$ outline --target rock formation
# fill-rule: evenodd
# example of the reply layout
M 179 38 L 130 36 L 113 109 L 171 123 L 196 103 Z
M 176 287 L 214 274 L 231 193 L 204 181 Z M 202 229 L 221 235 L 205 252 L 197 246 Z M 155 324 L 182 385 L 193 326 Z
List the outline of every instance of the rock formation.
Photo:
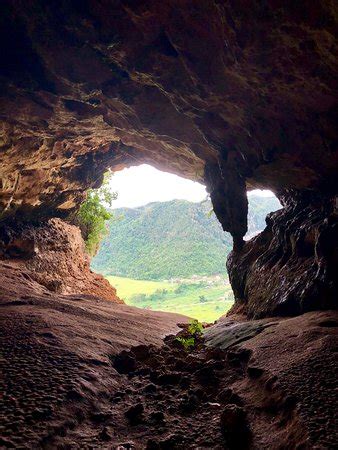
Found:
M 4 282 L 8 290 L 9 298 L 15 289 L 15 284 L 20 284 L 20 278 L 14 277 L 18 272 L 35 285 L 35 290 L 57 294 L 82 294 L 98 297 L 116 302 L 123 303 L 116 295 L 116 291 L 104 277 L 91 271 L 89 265 L 89 258 L 84 249 L 84 243 L 79 228 L 68 224 L 59 219 L 52 219 L 39 225 L 21 224 L 3 226 L 0 230 L 0 277 L 3 272 L 12 273 L 11 284 Z
M 0 43 L 3 62 L 0 75 L 1 133 L 0 209 L 2 221 L 11 219 L 28 221 L 55 217 L 70 218 L 84 197 L 86 188 L 98 186 L 107 167 L 117 170 L 129 165 L 147 162 L 160 168 L 206 183 L 217 215 L 224 229 L 232 233 L 236 252 L 242 250 L 247 218 L 246 189 L 256 187 L 270 188 L 288 203 L 295 203 L 307 193 L 322 199 L 323 205 L 331 202 L 337 192 L 337 170 L 338 164 L 335 97 L 337 5 L 329 0 L 312 3 L 244 1 L 211 0 L 200 2 L 194 0 L 136 1 L 129 0 L 69 2 L 4 0 L 1 5 Z M 320 263 L 330 264 L 324 257 Z
M 284 197 L 284 208 L 268 215 L 266 229 L 256 237 L 245 243 L 241 251 L 230 253 L 227 263 L 229 276 L 236 300 L 236 304 L 233 311 L 240 310 L 255 318 L 274 315 L 292 315 L 318 309 L 336 309 L 338 294 L 337 288 L 338 272 L 338 233 L 337 212 L 333 201 L 308 192 L 298 193 Z
M 338 3 L 333 1 L 255 0 L 2 0 L 0 7 L 0 346 L 1 350 L 0 403 L 0 446 L 6 448 L 138 448 L 157 449 L 204 448 L 263 448 L 337 448 L 336 367 L 337 311 L 303 312 L 337 307 L 337 226 L 338 164 L 336 116 L 337 32 Z M 119 304 L 114 291 L 99 277 L 90 273 L 78 230 L 70 224 L 89 187 L 98 187 L 107 168 L 117 170 L 144 162 L 206 184 L 219 222 L 234 237 L 234 249 L 227 265 L 237 301 L 232 316 L 207 329 L 204 341 L 186 355 L 173 336 L 163 342 L 164 335 L 178 332 L 177 322 L 188 320 L 182 316 L 138 310 Z M 267 217 L 267 229 L 247 243 L 243 241 L 247 226 L 247 190 L 256 187 L 274 190 L 285 208 Z M 134 368 L 128 373 L 119 373 L 115 358 L 127 358 Z M 269 315 L 291 315 L 297 317 L 268 319 Z M 257 322 L 235 315 L 242 311 Z

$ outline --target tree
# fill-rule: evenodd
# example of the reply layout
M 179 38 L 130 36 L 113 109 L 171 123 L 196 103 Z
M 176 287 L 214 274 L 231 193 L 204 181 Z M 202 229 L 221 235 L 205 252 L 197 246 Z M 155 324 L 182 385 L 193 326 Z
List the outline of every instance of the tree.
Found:
M 207 300 L 205 296 L 204 295 L 200 295 L 199 298 L 200 303 L 204 303 L 208 301 Z
M 113 218 L 113 213 L 108 210 L 107 208 L 112 206 L 112 202 L 117 198 L 117 193 L 110 190 L 109 183 L 113 174 L 109 171 L 104 176 L 103 183 L 99 189 L 88 189 L 86 199 L 80 207 L 77 217 L 78 224 L 81 230 L 82 235 L 85 241 L 86 250 L 89 255 L 94 256 L 98 251 L 101 240 L 107 233 L 106 221 Z

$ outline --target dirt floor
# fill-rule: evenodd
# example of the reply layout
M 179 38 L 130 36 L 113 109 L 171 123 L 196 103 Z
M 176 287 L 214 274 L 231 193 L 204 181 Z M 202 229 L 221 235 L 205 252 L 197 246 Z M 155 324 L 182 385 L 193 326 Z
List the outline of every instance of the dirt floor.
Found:
M 10 298 L 7 289 L 0 297 L 0 338 L 1 344 L 0 375 L 0 448 L 57 448 L 61 449 L 90 448 L 115 449 L 215 449 L 227 448 L 278 449 L 337 448 L 337 347 L 338 314 L 334 312 L 315 312 L 292 318 L 246 321 L 244 317 L 223 318 L 215 325 L 208 327 L 193 349 L 186 351 L 176 339 L 177 334 L 185 336 L 188 317 L 142 310 L 86 296 L 51 296 L 32 292 L 22 296 L 19 288 Z

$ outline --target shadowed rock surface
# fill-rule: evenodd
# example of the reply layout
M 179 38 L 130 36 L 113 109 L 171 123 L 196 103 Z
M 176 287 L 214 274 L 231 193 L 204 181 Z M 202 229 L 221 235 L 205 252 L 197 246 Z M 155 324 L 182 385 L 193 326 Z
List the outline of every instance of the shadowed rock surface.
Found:
M 43 1 L 2 0 L 0 7 L 0 48 L 2 62 L 0 72 L 0 266 L 1 410 L 0 447 L 25 448 L 145 448 L 149 449 L 228 448 L 278 449 L 283 448 L 337 448 L 337 312 L 312 310 L 337 309 L 337 196 L 338 192 L 337 111 L 337 2 L 322 0 L 313 2 L 242 0 L 129 0 Z M 89 187 L 99 187 L 106 168 L 119 169 L 144 162 L 206 184 L 221 227 L 233 235 L 234 250 L 227 263 L 236 299 L 230 326 L 225 320 L 210 329 L 188 357 L 172 336 L 163 341 L 164 335 L 178 332 L 177 323 L 188 320 L 175 315 L 136 310 L 119 304 L 113 289 L 101 278 L 89 272 L 79 231 L 58 219 L 71 222 Z M 247 190 L 255 187 L 273 189 L 285 208 L 269 216 L 263 233 L 245 244 L 243 238 L 247 229 Z M 239 311 L 260 321 L 234 325 Z M 130 364 L 120 374 L 114 366 L 116 356 Z
M 338 296 L 338 231 L 337 212 L 331 202 L 315 197 L 308 193 L 298 198 L 296 202 L 286 201 L 284 208 L 268 215 L 266 220 L 267 226 L 264 231 L 250 241 L 245 243 L 241 251 L 231 253 L 227 262 L 229 276 L 236 300 L 234 310 L 245 311 L 249 316 L 255 318 L 276 315 L 294 315 L 317 309 L 336 309 Z
M 209 189 L 215 212 L 225 230 L 232 233 L 235 251 L 241 250 L 247 227 L 247 188 L 260 187 L 273 189 L 287 207 L 303 208 L 305 196 L 308 208 L 317 208 L 318 199 L 325 210 L 320 220 L 337 222 L 337 215 L 332 216 L 338 187 L 336 174 L 338 165 L 336 118 L 336 56 L 337 4 L 328 0 L 302 5 L 291 2 L 252 2 L 249 8 L 246 2 L 178 0 L 131 2 L 127 0 L 111 2 L 89 0 L 85 2 L 26 2 L 5 0 L 1 5 L 1 47 L 4 63 L 0 77 L 2 119 L 0 204 L 3 219 L 14 217 L 26 220 L 54 217 L 71 217 L 83 199 L 86 188 L 98 186 L 107 167 L 117 170 L 129 165 L 147 162 L 156 166 L 205 183 Z M 297 287 L 290 285 L 290 296 L 285 298 L 274 280 L 273 306 L 260 309 L 269 312 L 291 302 Z M 299 277 L 307 277 L 308 291 L 316 291 L 319 277 L 303 271 Z M 288 259 L 288 244 L 275 249 L 277 259 Z M 331 299 L 337 291 L 329 274 L 328 295 Z M 305 306 L 286 307 L 291 314 L 314 307 Z M 281 216 L 281 227 L 287 227 L 286 214 Z M 233 280 L 241 276 L 232 265 Z M 253 253 L 262 251 L 256 239 Z M 248 290 L 257 290 L 248 278 Z M 238 298 L 243 300 L 246 294 L 238 292 Z M 324 258 L 320 265 L 332 264 Z M 318 261 L 311 266 L 318 271 Z
M 218 0 L 111 1 L 57 2 L 6 0 L 1 3 L 1 32 L 0 41 L 3 63 L 0 75 L 1 133 L 0 209 L 2 220 L 13 218 L 29 221 L 53 217 L 71 218 L 83 199 L 87 188 L 98 186 L 107 167 L 117 170 L 132 164 L 148 163 L 207 184 L 216 214 L 225 230 L 232 233 L 236 253 L 242 249 L 247 226 L 247 188 L 260 187 L 272 189 L 294 215 L 294 209 L 306 207 L 325 209 L 320 221 L 338 222 L 333 211 L 338 184 L 336 174 L 338 166 L 336 115 L 336 94 L 337 48 L 334 36 L 337 30 L 337 4 L 329 0 L 301 4 L 290 1 L 274 2 Z M 285 283 L 290 295 L 283 293 L 275 279 L 284 277 L 283 270 L 275 265 L 276 276 L 270 279 L 273 288 L 272 305 L 260 308 L 260 315 L 285 308 L 292 314 L 315 307 L 327 307 L 320 291 L 315 304 L 295 299 L 295 308 L 289 307 L 299 290 L 291 278 Z M 300 256 L 293 254 L 299 277 L 305 279 L 311 299 L 323 277 L 328 277 L 328 298 L 333 298 L 336 292 L 330 258 L 315 262 L 309 272 L 301 269 Z M 288 260 L 290 244 L 285 243 L 275 248 L 275 259 Z M 246 281 L 250 293 L 255 290 L 253 302 L 260 300 L 257 288 L 248 277 Z M 287 213 L 280 215 L 279 229 L 288 228 Z M 248 253 L 260 254 L 262 249 L 257 239 Z M 246 302 L 242 287 L 235 281 L 238 299 Z M 233 281 L 244 275 L 236 271 L 236 262 L 231 269 Z M 296 226 L 305 228 L 307 217 L 303 217 Z M 315 270 L 330 273 L 312 277 Z M 268 277 L 266 264 L 260 272 Z
M 337 442 L 336 381 L 336 364 L 334 349 L 337 342 L 338 315 L 334 312 L 314 312 L 290 319 L 277 319 L 269 326 L 262 326 L 262 321 L 243 322 L 242 318 L 222 319 L 217 326 L 216 338 L 213 325 L 205 331 L 205 342 L 199 338 L 196 348 L 187 354 L 172 335 L 162 341 L 164 335 L 178 332 L 177 322 L 186 323 L 188 319 L 179 315 L 141 310 L 92 297 L 32 294 L 10 301 L 1 299 L 0 337 L 2 353 L 0 387 L 3 394 L 0 400 L 1 419 L 0 446 L 6 448 L 84 448 L 91 446 L 102 448 L 133 448 L 137 449 L 236 448 L 241 441 L 241 448 L 334 448 Z M 237 335 L 245 339 L 233 340 L 235 328 Z

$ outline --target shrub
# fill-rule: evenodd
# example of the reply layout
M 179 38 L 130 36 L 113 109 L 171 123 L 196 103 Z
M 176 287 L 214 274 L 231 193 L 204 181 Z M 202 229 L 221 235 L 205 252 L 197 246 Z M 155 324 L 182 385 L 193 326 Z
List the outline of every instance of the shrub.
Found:
M 192 336 L 196 337 L 202 334 L 203 329 L 203 325 L 197 319 L 193 319 L 190 323 L 188 327 L 188 331 Z
M 194 337 L 187 338 L 181 337 L 177 337 L 176 340 L 181 343 L 185 350 L 189 350 L 190 348 L 194 347 L 195 343 L 195 341 Z
M 203 329 L 203 325 L 197 319 L 193 319 L 189 324 L 187 331 L 188 335 L 189 336 L 181 337 L 176 337 L 176 339 L 187 351 L 191 349 L 195 346 L 196 342 L 196 338 L 197 339 L 201 336 Z
M 179 285 L 175 290 L 174 292 L 177 294 L 180 294 L 188 290 L 189 288 L 189 284 L 185 283 L 181 283 L 183 284 L 179 284 Z
M 142 293 L 137 293 L 132 296 L 131 299 L 134 302 L 141 303 L 147 300 L 148 300 L 148 296 L 146 294 Z
M 110 192 L 109 183 L 112 175 L 111 172 L 107 172 L 104 177 L 103 183 L 101 187 L 97 189 L 89 189 L 87 192 L 87 197 L 80 207 L 77 217 L 77 222 L 81 230 L 82 235 L 85 241 L 86 250 L 89 255 L 93 256 L 97 253 L 101 241 L 107 232 L 106 221 L 113 217 L 113 213 L 108 210 L 107 208 L 112 206 L 112 202 L 117 198 L 117 192 Z
M 199 302 L 202 303 L 206 303 L 207 301 L 206 297 L 204 295 L 200 295 L 199 298 Z

